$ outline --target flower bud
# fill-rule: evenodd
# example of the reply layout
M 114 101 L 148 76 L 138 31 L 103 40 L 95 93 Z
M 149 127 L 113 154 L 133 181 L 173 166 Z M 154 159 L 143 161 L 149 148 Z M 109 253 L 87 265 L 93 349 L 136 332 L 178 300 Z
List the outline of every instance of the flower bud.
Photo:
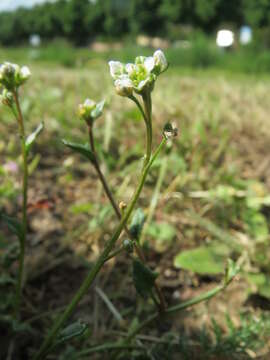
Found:
M 161 73 L 165 71 L 168 67 L 168 63 L 164 54 L 161 50 L 156 50 L 153 56 L 158 73 Z
M 23 66 L 20 70 L 20 81 L 23 82 L 27 81 L 30 78 L 31 74 L 31 73 L 28 67 L 27 66 Z
M 119 208 L 121 212 L 122 211 L 126 209 L 125 208 L 127 207 L 127 204 L 123 201 L 122 200 L 119 204 Z
M 0 85 L 7 89 L 8 90 L 13 91 L 21 85 L 26 81 L 27 81 L 31 74 L 29 69 L 26 65 L 21 68 L 16 64 L 8 63 L 10 62 L 4 62 L 0 67 Z
M 170 124 L 172 123 L 169 123 L 169 122 L 165 124 L 163 131 L 163 133 L 166 139 L 169 140 L 177 136 L 178 134 L 178 130 L 175 123 Z
M 125 239 L 122 244 L 127 253 L 132 253 L 133 251 L 133 242 L 129 239 Z
M 117 79 L 115 82 L 115 86 L 116 92 L 118 95 L 126 97 L 127 96 L 131 96 L 133 92 L 133 84 L 131 80 L 127 77 L 125 77 L 121 79 Z
M 9 91 L 7 89 L 3 89 L 2 94 L 0 94 L 0 102 L 4 105 L 11 107 L 13 104 L 14 99 L 13 98 L 13 94 Z
M 86 99 L 83 104 L 80 104 L 79 107 L 79 116 L 85 120 L 91 120 L 91 113 L 95 108 L 97 103 L 90 99 Z

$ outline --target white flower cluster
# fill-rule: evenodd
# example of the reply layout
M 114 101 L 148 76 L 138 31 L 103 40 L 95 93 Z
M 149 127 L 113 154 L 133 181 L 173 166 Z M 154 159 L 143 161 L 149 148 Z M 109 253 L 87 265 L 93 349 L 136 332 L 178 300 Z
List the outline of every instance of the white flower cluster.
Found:
M 135 58 L 135 63 L 130 63 L 124 64 L 118 61 L 109 61 L 110 71 L 111 75 L 114 80 L 114 84 L 116 89 L 117 94 L 124 96 L 131 96 L 134 90 L 137 94 L 142 94 L 145 90 L 151 91 L 153 90 L 154 84 L 158 76 L 167 69 L 168 63 L 164 54 L 161 50 L 158 50 L 150 57 L 139 56 Z
M 20 67 L 19 65 L 10 63 L 6 62 L 0 65 L 0 86 L 9 91 L 13 91 L 27 81 L 31 75 L 29 68 L 26 66 Z

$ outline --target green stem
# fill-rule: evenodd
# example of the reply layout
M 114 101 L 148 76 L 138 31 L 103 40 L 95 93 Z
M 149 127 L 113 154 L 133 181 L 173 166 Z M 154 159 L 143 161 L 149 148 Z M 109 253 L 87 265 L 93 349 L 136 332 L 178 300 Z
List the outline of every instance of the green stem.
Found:
M 144 169 L 141 176 L 138 186 L 127 209 L 118 226 L 112 237 L 99 257 L 94 266 L 90 271 L 85 279 L 81 285 L 78 291 L 73 298 L 70 303 L 66 308 L 63 314 L 58 317 L 48 335 L 45 339 L 40 349 L 36 355 L 35 354 L 34 360 L 44 359 L 48 350 L 52 344 L 62 326 L 71 315 L 77 305 L 81 299 L 86 293 L 108 257 L 121 233 L 125 226 L 133 210 L 138 199 L 144 184 L 147 175 L 150 169 L 152 164 L 159 154 L 167 141 L 164 137 L 156 150 L 151 159 Z
M 146 231 L 151 222 L 153 218 L 156 206 L 157 206 L 160 193 L 160 190 L 165 176 L 168 162 L 167 158 L 164 157 L 161 164 L 159 174 L 154 191 L 150 205 L 147 217 L 139 240 L 140 244 L 144 244 L 145 239 Z
M 117 255 L 125 250 L 125 248 L 126 247 L 122 246 L 120 247 L 114 251 L 110 253 L 110 255 L 106 258 L 106 262 L 113 258 L 113 257 L 117 256 Z
M 147 133 L 147 149 L 144 163 L 144 167 L 147 165 L 151 157 L 152 149 L 152 105 L 151 94 L 147 89 L 142 95 L 144 106 L 144 111 L 140 103 L 135 96 L 131 95 L 129 98 L 135 102 L 143 116 L 145 122 Z M 166 306 L 166 302 L 162 291 L 157 282 L 154 282 L 154 286 L 160 302 L 160 306 L 159 307 L 161 312 L 165 311 Z M 141 254 L 140 259 L 145 262 L 144 256 L 139 242 L 136 242 L 135 247 L 136 250 L 139 255 Z
M 139 349 L 137 350 L 144 349 L 142 346 L 120 345 L 113 343 L 106 343 L 108 344 L 98 345 L 94 346 L 88 349 L 83 350 L 77 354 L 78 357 L 82 357 L 98 352 L 104 352 L 110 350 L 134 350 Z
M 110 201 L 113 208 L 119 220 L 121 220 L 122 216 L 121 212 L 114 199 L 114 197 L 110 190 L 106 180 L 100 168 L 98 158 L 95 147 L 93 132 L 93 128 L 91 123 L 88 123 L 88 129 L 89 141 L 90 147 L 94 156 L 94 160 L 92 163 L 95 168 L 107 196 Z M 155 280 L 154 286 L 160 302 L 160 304 L 156 304 L 158 308 L 163 312 L 166 306 L 164 295 L 161 290 L 156 281 Z M 141 261 L 144 263 L 146 262 L 144 254 L 140 246 L 139 242 L 134 242 L 134 247 L 137 254 Z M 144 119 L 146 124 L 148 124 L 148 121 L 139 101 L 132 95 L 129 99 L 133 100 L 140 110 Z M 127 226 L 125 224 L 124 229 L 128 237 L 131 239 L 133 239 Z M 123 250 L 121 250 L 108 256 L 106 261 L 107 261 Z M 147 136 L 147 145 L 152 140 Z M 150 157 L 151 155 L 151 149 L 150 150 Z M 151 148 L 151 143 L 149 147 Z
M 98 160 L 94 142 L 93 134 L 92 125 L 88 125 L 89 143 L 94 156 L 94 161 L 92 162 L 96 170 L 100 180 L 102 184 L 106 194 L 110 201 L 113 207 L 113 208 L 117 215 L 119 219 L 121 219 L 121 215 L 120 211 L 108 186 L 105 178 L 100 168 Z
M 143 109 L 140 103 L 137 98 L 133 95 L 132 94 L 129 98 L 136 104 L 140 111 L 143 117 L 146 126 L 147 136 L 147 144 L 146 155 L 144 163 L 144 167 L 148 163 L 150 158 L 151 158 L 152 144 L 152 128 L 151 107 L 151 95 L 147 93 L 143 95 L 143 99 L 144 103 L 145 111 Z
M 222 284 L 209 291 L 191 299 L 174 306 L 170 307 L 165 310 L 164 315 L 174 313 L 195 305 L 201 302 L 208 300 L 216 295 L 223 290 L 226 286 Z M 121 345 L 125 345 L 129 343 L 140 331 L 151 323 L 155 320 L 160 316 L 160 312 L 156 312 L 145 320 L 132 330 L 125 340 L 119 344 Z
M 25 250 L 25 245 L 27 233 L 27 205 L 28 183 L 28 170 L 27 155 L 27 151 L 25 143 L 25 137 L 24 122 L 22 113 L 19 101 L 18 92 L 16 89 L 13 94 L 18 114 L 17 115 L 17 119 L 19 127 L 20 132 L 22 153 L 23 161 L 23 180 L 22 193 L 23 197 L 22 212 L 22 235 L 20 239 L 20 245 L 19 266 L 18 279 L 16 288 L 15 303 L 15 308 L 16 316 L 19 315 L 21 299 L 22 295 L 23 279 L 24 264 Z
M 147 131 L 147 151 L 145 161 L 145 165 L 148 162 L 151 156 L 152 142 L 152 108 L 151 93 L 148 91 L 146 91 L 142 96 L 144 104 L 145 112 L 147 119 L 146 125 Z

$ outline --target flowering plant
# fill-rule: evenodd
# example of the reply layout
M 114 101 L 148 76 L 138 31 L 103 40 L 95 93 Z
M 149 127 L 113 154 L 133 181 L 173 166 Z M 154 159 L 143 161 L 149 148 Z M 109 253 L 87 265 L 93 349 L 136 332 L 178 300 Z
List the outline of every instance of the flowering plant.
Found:
M 162 139 L 157 147 L 153 151 L 152 142 L 152 100 L 151 95 L 157 79 L 169 66 L 165 56 L 161 50 L 157 50 L 151 57 L 138 56 L 133 63 L 123 64 L 118 61 L 109 61 L 110 73 L 113 79 L 116 93 L 133 101 L 139 110 L 145 123 L 146 133 L 146 140 L 144 161 L 137 185 L 128 205 L 122 201 L 118 204 L 101 169 L 100 162 L 96 149 L 94 133 L 96 121 L 103 113 L 105 101 L 96 102 L 88 98 L 78 107 L 78 115 L 85 123 L 88 136 L 88 144 L 75 143 L 66 140 L 62 141 L 67 147 L 85 157 L 94 168 L 118 220 L 117 226 L 101 252 L 95 263 L 91 268 L 71 301 L 56 319 L 51 329 L 33 358 L 33 360 L 42 360 L 62 341 L 67 340 L 82 333 L 86 328 L 80 324 L 62 329 L 80 301 L 87 292 L 105 263 L 122 252 L 126 252 L 132 262 L 132 270 L 133 282 L 138 294 L 144 298 L 149 298 L 157 309 L 152 315 L 141 323 L 131 327 L 126 338 L 114 344 L 104 344 L 102 349 L 121 349 L 127 347 L 129 343 L 143 327 L 148 325 L 156 319 L 181 310 L 211 298 L 224 289 L 232 280 L 238 271 L 238 267 L 230 261 L 224 280 L 219 286 L 197 297 L 174 306 L 168 306 L 161 288 L 157 280 L 158 274 L 150 269 L 146 262 L 141 243 L 141 236 L 145 218 L 142 210 L 135 209 L 147 177 L 154 162 L 170 140 L 177 136 L 177 127 L 166 122 L 162 135 Z M 30 70 L 26 67 L 20 67 L 16 64 L 4 63 L 0 68 L 1 102 L 11 110 L 17 120 L 21 139 L 23 163 L 23 182 L 22 191 L 23 195 L 22 220 L 17 222 L 7 216 L 3 216 L 19 239 L 20 245 L 19 270 L 18 281 L 16 293 L 16 316 L 19 315 L 22 287 L 25 246 L 27 231 L 27 201 L 28 179 L 28 155 L 33 143 L 43 127 L 42 123 L 31 135 L 26 136 L 24 120 L 19 101 L 19 88 L 30 78 Z M 125 232 L 125 238 L 118 244 L 119 237 Z M 93 347 L 90 352 L 99 351 L 100 347 Z M 59 336 L 64 333 L 64 337 Z
M 21 140 L 21 152 L 23 160 L 23 176 L 22 195 L 23 199 L 22 210 L 22 217 L 21 222 L 5 215 L 1 215 L 8 224 L 11 229 L 19 239 L 20 246 L 19 265 L 18 279 L 16 288 L 15 305 L 15 313 L 18 318 L 19 315 L 22 289 L 23 285 L 24 262 L 25 248 L 27 233 L 27 207 L 28 185 L 28 154 L 36 138 L 43 128 L 43 124 L 40 124 L 34 132 L 28 136 L 26 136 L 25 127 L 25 123 L 19 100 L 19 88 L 30 78 L 31 74 L 29 68 L 26 66 L 21 67 L 16 64 L 6 62 L 0 65 L 0 90 L 2 90 L 0 97 L 0 102 L 11 110 L 17 122 Z

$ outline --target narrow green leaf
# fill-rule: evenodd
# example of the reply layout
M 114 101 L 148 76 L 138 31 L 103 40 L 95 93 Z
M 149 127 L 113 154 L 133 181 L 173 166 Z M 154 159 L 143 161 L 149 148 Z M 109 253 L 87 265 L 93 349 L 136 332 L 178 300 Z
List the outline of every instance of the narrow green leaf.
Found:
M 72 324 L 69 325 L 61 331 L 58 337 L 57 342 L 57 343 L 61 343 L 76 337 L 83 335 L 87 328 L 87 326 L 86 324 L 79 321 L 77 321 Z
M 137 240 L 139 240 L 140 235 L 144 225 L 145 217 L 143 210 L 140 208 L 138 208 L 135 212 L 132 219 L 130 227 L 130 232 L 133 238 Z
M 140 261 L 138 259 L 134 259 L 133 262 L 133 280 L 136 290 L 142 297 L 146 297 L 150 294 L 155 282 L 155 280 L 158 276 L 159 275 L 155 272 L 154 272 Z
M 234 278 L 239 272 L 240 271 L 240 267 L 237 263 L 230 259 L 228 259 L 227 266 L 225 273 L 225 284 L 228 285 Z
M 25 143 L 26 147 L 26 151 L 29 152 L 34 142 L 43 129 L 44 128 L 44 124 L 43 122 L 39 124 L 39 125 L 34 132 L 29 135 L 26 139 Z
M 20 239 L 18 240 L 22 240 L 23 235 L 23 231 L 21 223 L 16 219 L 4 214 L 1 214 L 0 212 L 0 219 L 4 219 L 2 220 L 5 221 L 10 231 L 14 234 Z
M 86 144 L 81 144 L 67 141 L 63 139 L 62 141 L 64 145 L 65 145 L 75 151 L 79 153 L 85 157 L 92 162 L 95 160 L 95 157 L 93 153 L 90 149 L 88 145 Z
M 102 115 L 103 109 L 105 104 L 105 100 L 100 101 L 102 102 L 97 103 L 97 104 L 94 110 L 92 110 L 91 115 L 92 118 L 95 119 L 96 119 Z

